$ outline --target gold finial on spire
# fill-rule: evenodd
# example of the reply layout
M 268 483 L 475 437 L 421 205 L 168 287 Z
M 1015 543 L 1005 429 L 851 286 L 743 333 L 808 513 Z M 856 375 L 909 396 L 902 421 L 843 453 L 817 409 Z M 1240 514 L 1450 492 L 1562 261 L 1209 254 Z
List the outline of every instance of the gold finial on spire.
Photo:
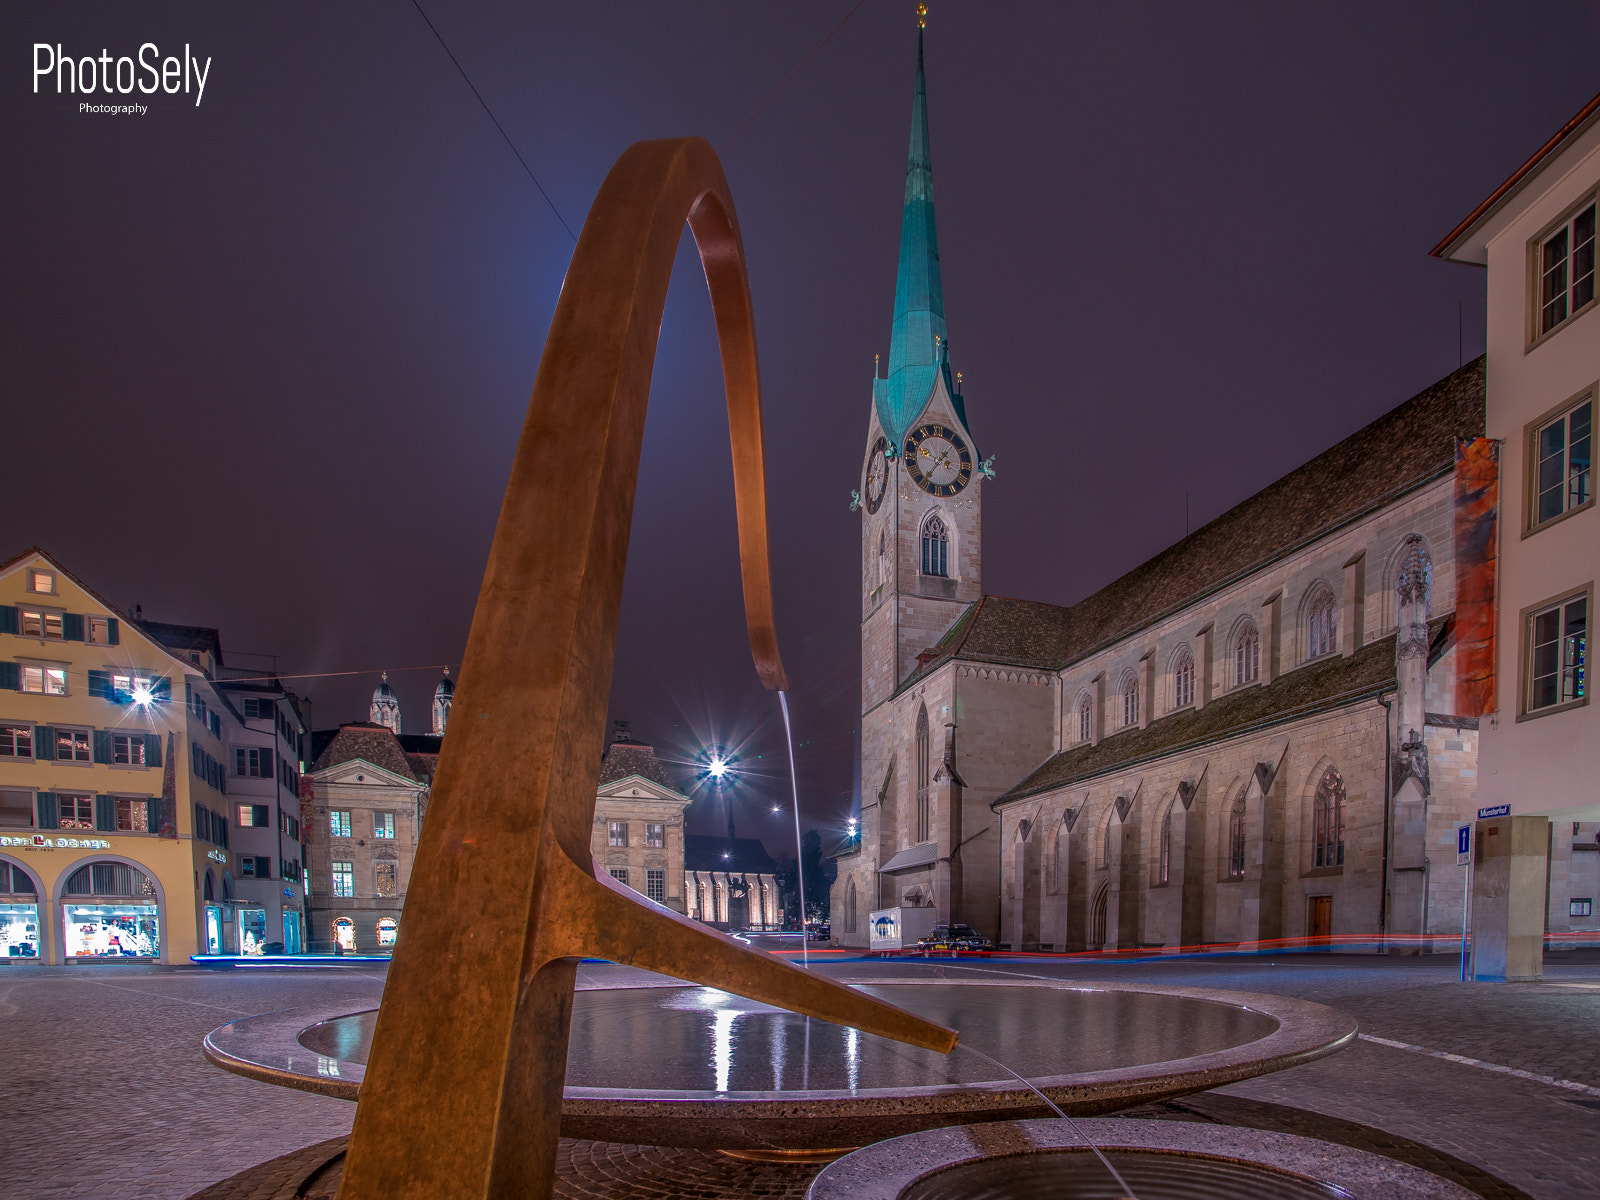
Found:
M 874 373 L 876 379 L 879 375 L 880 364 L 881 358 L 880 354 L 876 352 L 874 357 L 875 361 L 875 368 Z
M 926 3 L 919 3 L 916 9 L 918 28 L 923 29 L 926 25 L 927 7 Z

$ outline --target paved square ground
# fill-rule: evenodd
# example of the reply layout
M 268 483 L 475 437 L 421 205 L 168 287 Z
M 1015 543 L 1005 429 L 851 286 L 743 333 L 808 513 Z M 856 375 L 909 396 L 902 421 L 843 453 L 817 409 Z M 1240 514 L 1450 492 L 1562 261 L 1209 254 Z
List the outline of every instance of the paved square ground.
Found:
M 1358 1018 L 1365 1040 L 1332 1058 L 1195 1097 L 1187 1116 L 1236 1122 L 1267 1102 L 1381 1130 L 1472 1164 L 1538 1200 L 1594 1200 L 1600 1184 L 1600 951 L 1549 955 L 1543 983 L 1520 985 L 1459 984 L 1455 959 L 1298 955 L 1109 963 L 1039 959 L 835 964 L 820 969 L 858 976 L 912 970 L 957 977 L 974 972 L 1225 988 L 1300 996 L 1339 1007 Z M 10 1136 L 0 1143 L 0 1194 L 10 1200 L 78 1197 L 181 1198 L 266 1160 L 349 1132 L 354 1105 L 240 1079 L 211 1066 L 199 1051 L 205 1032 L 238 1016 L 304 1005 L 375 1006 L 382 992 L 382 971 L 347 968 L 231 971 L 115 966 L 54 968 L 8 966 L 0 970 L 0 1027 L 5 1034 Z M 715 1159 L 619 1148 L 609 1152 L 619 1162 L 642 1153 L 675 1161 L 674 1176 L 716 1173 Z M 1564 1087 L 1438 1056 L 1448 1054 L 1570 1084 Z M 635 1195 L 620 1175 L 614 1193 L 588 1183 L 582 1195 Z M 706 1176 L 699 1194 L 724 1194 L 728 1184 Z M 568 1143 L 569 1153 L 596 1158 L 596 1143 Z

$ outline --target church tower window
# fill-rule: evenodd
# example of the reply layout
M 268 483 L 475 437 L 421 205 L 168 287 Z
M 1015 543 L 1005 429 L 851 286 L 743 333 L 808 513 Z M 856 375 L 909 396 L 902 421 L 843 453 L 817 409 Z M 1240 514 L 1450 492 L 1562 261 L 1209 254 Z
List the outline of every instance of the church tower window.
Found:
M 921 541 L 922 563 L 922 573 L 929 576 L 948 577 L 948 534 L 945 524 L 936 514 L 929 517 L 923 528 Z
M 1194 655 L 1187 645 L 1182 645 L 1174 655 L 1171 664 L 1172 685 L 1172 708 L 1176 710 L 1192 705 L 1194 701 Z
M 926 706 L 922 705 L 919 712 L 916 729 L 916 819 L 915 842 L 919 844 L 928 841 L 931 835 L 930 793 L 930 762 L 929 725 Z

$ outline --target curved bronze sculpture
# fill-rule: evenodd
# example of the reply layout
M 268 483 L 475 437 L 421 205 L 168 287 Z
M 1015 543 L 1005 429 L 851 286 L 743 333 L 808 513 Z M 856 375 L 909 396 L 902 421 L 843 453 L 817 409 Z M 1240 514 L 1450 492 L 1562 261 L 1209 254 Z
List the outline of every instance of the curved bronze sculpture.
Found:
M 590 836 L 645 413 L 663 307 L 682 225 L 687 219 L 698 243 L 717 324 L 728 404 L 746 613 L 756 669 L 769 690 L 786 687 L 772 618 L 760 395 L 752 308 L 742 242 L 726 180 L 710 143 L 692 138 L 635 143 L 608 174 L 584 225 L 548 335 L 475 611 L 451 722 L 410 882 L 405 932 L 391 965 L 340 1191 L 343 1200 L 548 1197 L 552 1188 L 575 972 L 580 957 L 594 956 L 645 967 L 945 1053 L 956 1045 L 954 1032 L 748 947 L 643 899 L 593 870 Z

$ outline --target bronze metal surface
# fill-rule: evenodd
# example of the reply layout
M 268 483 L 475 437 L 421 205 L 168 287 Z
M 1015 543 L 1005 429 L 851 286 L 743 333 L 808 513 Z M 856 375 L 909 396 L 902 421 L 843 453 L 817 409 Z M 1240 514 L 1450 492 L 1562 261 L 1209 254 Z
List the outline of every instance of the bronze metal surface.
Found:
M 339 1194 L 345 1200 L 546 1197 L 552 1193 L 575 969 L 580 956 L 593 956 L 644 967 L 934 1050 L 952 1050 L 956 1033 L 720 935 L 594 873 L 590 839 L 646 405 L 665 298 L 682 224 L 688 220 L 704 266 L 720 344 L 730 424 L 739 541 L 749 637 L 758 674 L 768 689 L 786 688 L 772 616 L 761 408 L 753 316 L 743 249 L 727 182 L 709 142 L 693 138 L 637 142 L 612 167 L 586 219 L 548 335 L 493 541 L 408 893 L 404 935 L 395 947 Z

